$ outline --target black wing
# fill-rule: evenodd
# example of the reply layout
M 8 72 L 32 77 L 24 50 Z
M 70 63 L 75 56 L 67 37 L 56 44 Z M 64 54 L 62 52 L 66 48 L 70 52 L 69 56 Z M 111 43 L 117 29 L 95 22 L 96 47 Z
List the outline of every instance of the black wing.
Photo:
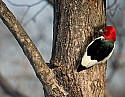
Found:
M 114 47 L 114 42 L 105 40 L 105 39 L 100 38 L 96 40 L 88 47 L 87 51 L 87 55 L 90 56 L 91 56 L 91 60 L 97 60 L 98 62 L 103 60 L 105 58 L 110 54 Z

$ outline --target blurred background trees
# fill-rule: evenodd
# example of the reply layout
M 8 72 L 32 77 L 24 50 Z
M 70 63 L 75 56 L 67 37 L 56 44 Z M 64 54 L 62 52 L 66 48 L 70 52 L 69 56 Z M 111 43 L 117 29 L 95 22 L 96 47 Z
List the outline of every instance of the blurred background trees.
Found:
M 115 50 L 113 54 L 113 55 L 108 62 L 107 73 L 107 80 L 106 78 L 108 88 L 112 96 L 113 97 L 125 97 L 125 75 L 124 77 L 125 69 L 125 59 L 124 61 L 125 55 L 125 48 L 124 50 L 125 46 L 125 37 L 124 39 L 125 35 L 125 0 L 107 0 L 106 8 L 107 6 L 106 13 L 107 21 L 107 25 L 114 25 L 116 27 L 117 31 L 117 38 Z
M 17 43 L 9 32 L 5 25 L 0 21 L 0 97 L 44 97 L 44 95 L 42 91 L 41 93 L 42 87 L 42 86 L 38 79 L 36 77 L 32 69 L 32 68 L 26 58 L 23 54 L 22 51 Z M 3 0 L 7 5 L 20 22 L 35 44 L 38 48 L 46 62 L 48 62 L 51 56 L 53 27 L 53 1 L 51 0 L 19 0 L 21 1 L 13 0 Z M 117 36 L 116 47 L 114 52 L 113 55 L 108 62 L 107 71 L 106 84 L 106 88 L 105 97 L 124 97 L 125 95 L 125 75 L 124 77 L 125 69 L 125 59 L 124 61 L 125 53 L 125 42 L 124 44 L 125 38 L 124 39 L 125 33 L 125 18 L 125 1 L 123 0 L 107 0 L 106 5 L 106 9 L 107 25 L 113 25 L 116 27 L 117 31 Z

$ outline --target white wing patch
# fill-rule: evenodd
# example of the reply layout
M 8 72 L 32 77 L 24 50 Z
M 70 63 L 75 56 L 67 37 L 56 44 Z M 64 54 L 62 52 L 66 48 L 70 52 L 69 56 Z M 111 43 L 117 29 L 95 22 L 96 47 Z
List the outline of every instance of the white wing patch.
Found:
M 82 59 L 81 64 L 81 65 L 86 67 L 87 68 L 92 66 L 96 64 L 97 62 L 98 64 L 97 60 L 91 60 L 90 56 L 87 56 L 87 52 L 86 51 Z

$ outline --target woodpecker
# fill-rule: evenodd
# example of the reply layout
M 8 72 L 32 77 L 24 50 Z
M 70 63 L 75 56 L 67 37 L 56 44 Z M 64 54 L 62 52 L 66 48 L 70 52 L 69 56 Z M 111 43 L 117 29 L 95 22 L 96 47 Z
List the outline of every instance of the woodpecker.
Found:
M 115 47 L 116 35 L 116 29 L 112 26 L 107 26 L 102 29 L 98 31 L 102 33 L 102 36 L 101 36 L 97 38 L 93 40 L 95 41 L 93 41 L 87 46 L 84 56 L 82 58 L 81 65 L 87 68 L 88 68 L 98 63 L 102 63 L 101 62 L 103 63 L 107 61 L 110 57 L 112 54 Z

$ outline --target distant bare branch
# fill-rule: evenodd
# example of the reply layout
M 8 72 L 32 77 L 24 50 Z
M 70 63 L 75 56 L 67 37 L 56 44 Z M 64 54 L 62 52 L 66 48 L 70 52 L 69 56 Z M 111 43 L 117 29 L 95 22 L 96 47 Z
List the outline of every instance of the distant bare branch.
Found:
M 28 7 L 24 13 L 20 21 L 20 23 L 23 23 L 23 21 L 26 15 L 30 9 L 30 7 Z
M 0 86 L 6 94 L 7 94 L 13 97 L 29 97 L 25 95 L 20 92 L 16 89 L 14 89 L 4 77 L 0 74 Z
M 47 4 L 46 4 L 40 8 L 40 10 L 34 15 L 26 22 L 22 25 L 26 26 L 31 20 L 35 21 L 35 19 L 40 13 L 41 12 L 43 11 L 48 4 L 48 3 L 51 4 L 52 4 L 51 0 L 50 1 L 48 0 L 41 0 L 36 2 L 32 4 L 16 4 L 9 0 L 8 1 L 9 3 L 14 6 L 21 7 L 27 7 L 27 8 L 22 17 L 20 21 L 20 23 L 23 23 L 25 17 L 29 11 L 31 7 L 35 6 L 43 2 L 43 1 L 47 1 Z
M 39 11 L 37 11 L 37 13 L 32 16 L 27 22 L 22 25 L 26 26 L 31 20 L 35 21 L 35 19 L 39 14 L 40 13 L 46 8 L 48 4 L 45 4 L 44 7 L 43 5 Z
M 47 0 L 48 3 L 53 6 L 54 4 L 54 0 Z
M 116 7 L 121 11 L 124 16 L 125 16 L 125 11 L 121 6 L 120 8 L 120 4 L 116 3 Z
M 109 4 L 109 0 L 107 1 L 108 3 L 107 2 L 108 6 L 107 6 L 106 10 L 110 9 L 116 4 L 117 0 L 113 0 L 115 1 L 110 5 Z
M 43 1 L 47 1 L 45 0 L 41 0 L 29 5 L 30 4 L 16 4 L 9 0 L 7 0 L 11 5 L 21 7 L 26 7 L 24 6 L 29 7 L 36 6 L 38 4 L 42 3 Z

